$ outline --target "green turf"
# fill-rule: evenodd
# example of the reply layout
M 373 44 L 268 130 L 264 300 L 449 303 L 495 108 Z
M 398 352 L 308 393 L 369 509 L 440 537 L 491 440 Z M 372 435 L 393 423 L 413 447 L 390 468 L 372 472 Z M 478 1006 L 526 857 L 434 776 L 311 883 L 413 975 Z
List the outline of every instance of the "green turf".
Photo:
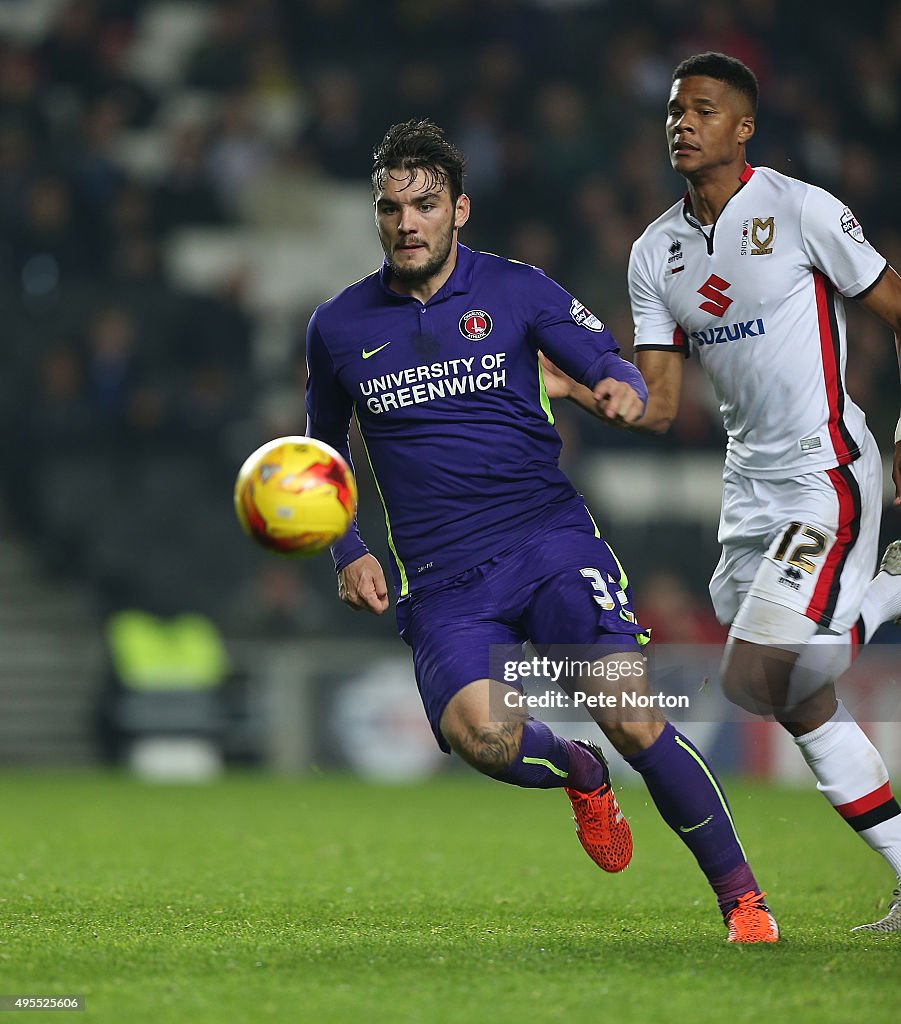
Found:
M 898 1018 L 901 939 L 851 937 L 848 926 L 873 916 L 891 888 L 891 873 L 829 810 L 816 792 L 732 784 L 731 798 L 743 839 L 783 926 L 784 941 L 776 947 L 730 947 L 706 886 L 688 853 L 662 824 L 640 788 L 622 793 L 637 839 L 633 864 L 622 876 L 605 876 L 587 860 L 571 831 L 568 802 L 561 792 L 531 793 L 469 777 L 450 777 L 415 786 L 377 787 L 332 777 L 287 782 L 250 774 L 202 787 L 157 787 L 117 776 L 6 775 L 0 778 L 2 903 L 0 993 L 83 994 L 89 1007 L 83 1015 L 31 1013 L 25 1019 L 199 1024 L 250 1021 L 354 1022 L 396 1024 L 579 1022 L 654 1024 L 659 1021 L 721 1022 L 895 1022 Z

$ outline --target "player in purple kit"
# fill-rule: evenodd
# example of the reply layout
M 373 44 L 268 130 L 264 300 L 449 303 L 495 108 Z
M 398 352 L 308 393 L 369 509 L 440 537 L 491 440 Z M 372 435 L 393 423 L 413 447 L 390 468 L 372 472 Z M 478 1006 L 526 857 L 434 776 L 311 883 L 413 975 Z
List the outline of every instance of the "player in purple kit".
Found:
M 456 237 L 470 215 L 470 200 L 463 190 L 463 158 L 435 124 L 425 120 L 392 126 L 376 150 L 372 178 L 376 224 L 385 255 L 383 267 L 317 308 L 308 327 L 308 432 L 348 454 L 349 419 L 355 415 L 385 510 L 400 635 L 411 647 L 420 694 L 437 742 L 489 777 L 527 788 L 564 788 L 571 801 L 581 843 L 604 870 L 622 871 L 631 859 L 632 834 L 615 801 L 605 760 L 595 744 L 564 739 L 504 700 L 516 689 L 491 677 L 489 648 L 531 641 L 540 652 L 562 644 L 593 648 L 599 664 L 630 659 L 638 666 L 647 636 L 632 613 L 628 579 L 576 491 L 557 465 L 560 447 L 538 359 L 539 348 L 575 379 L 594 389 L 599 412 L 625 425 L 643 416 L 647 392 L 642 376 L 622 358 L 610 332 L 582 304 L 537 269 L 466 248 Z M 606 736 L 644 780 L 661 815 L 691 850 L 714 890 L 732 942 L 775 942 L 779 933 L 741 847 L 723 791 L 699 751 L 654 709 L 639 716 L 616 707 L 593 712 Z M 333 549 L 341 598 L 353 608 L 382 615 L 390 605 L 385 575 L 355 528 Z M 631 675 L 628 688 L 647 695 L 647 677 Z M 604 689 L 616 689 L 610 673 Z

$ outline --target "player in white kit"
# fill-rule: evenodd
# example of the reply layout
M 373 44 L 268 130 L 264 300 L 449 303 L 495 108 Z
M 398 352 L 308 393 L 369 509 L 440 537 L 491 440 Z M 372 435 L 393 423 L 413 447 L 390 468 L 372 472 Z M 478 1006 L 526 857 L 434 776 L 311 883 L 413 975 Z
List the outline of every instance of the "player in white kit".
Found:
M 846 337 L 843 297 L 859 300 L 894 330 L 901 360 L 901 279 L 869 243 L 850 209 L 827 192 L 766 168 L 752 168 L 745 160 L 745 146 L 754 133 L 758 86 L 752 72 L 736 59 L 711 52 L 687 59 L 674 70 L 666 127 L 671 163 L 689 184 L 686 196 L 650 225 L 633 246 L 628 272 L 637 364 L 650 388 L 648 406 L 636 429 L 662 434 L 678 411 L 684 357 L 697 356 L 716 390 L 728 437 L 719 538 L 724 551 L 709 587 L 718 618 L 731 625 L 721 676 L 729 699 L 754 713 L 774 715 L 793 736 L 826 798 L 871 847 L 883 855 L 899 880 L 885 917 L 858 930 L 901 933 L 901 815 L 881 756 L 835 694 L 833 682 L 850 664 L 855 650 L 883 622 L 901 615 L 901 541 L 890 545 L 875 578 L 882 489 L 880 456 L 863 414 L 845 392 Z M 595 412 L 589 390 L 565 384 L 550 366 L 549 395 L 566 395 Z M 901 420 L 894 453 L 895 506 L 901 505 Z

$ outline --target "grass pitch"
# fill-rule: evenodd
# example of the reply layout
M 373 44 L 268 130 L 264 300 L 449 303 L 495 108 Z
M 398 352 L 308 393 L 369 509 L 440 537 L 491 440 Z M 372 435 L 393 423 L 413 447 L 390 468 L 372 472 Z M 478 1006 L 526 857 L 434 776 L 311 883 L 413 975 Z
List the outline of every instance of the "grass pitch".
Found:
M 659 1021 L 724 1022 L 896 1022 L 901 974 L 901 937 L 851 937 L 849 926 L 873 918 L 892 887 L 891 874 L 811 789 L 792 791 L 733 783 L 728 789 L 744 843 L 782 925 L 784 941 L 775 947 L 728 947 L 714 902 L 689 853 L 663 825 L 641 787 L 620 794 L 637 840 L 633 864 L 620 876 L 604 876 L 584 855 L 574 835 L 562 792 L 526 792 L 473 777 L 446 777 L 422 785 L 379 787 L 336 777 L 286 781 L 248 774 L 201 787 L 157 787 L 114 775 L 7 775 L 0 777 L 0 799 L 6 812 L 0 843 L 0 994 L 83 995 L 85 1014 L 28 1012 L 26 1020 L 201 1024 L 275 1021 L 386 1024 L 522 1024 L 610 1020 L 611 1024 L 655 1024 Z

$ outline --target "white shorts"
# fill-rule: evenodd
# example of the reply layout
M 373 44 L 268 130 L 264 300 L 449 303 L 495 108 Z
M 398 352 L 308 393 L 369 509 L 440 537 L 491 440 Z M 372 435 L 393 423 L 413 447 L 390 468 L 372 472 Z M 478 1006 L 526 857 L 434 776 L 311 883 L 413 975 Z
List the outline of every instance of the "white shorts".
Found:
M 882 466 L 876 443 L 868 431 L 859 457 L 854 463 L 785 480 L 750 479 L 727 467 L 724 472 L 724 491 L 718 539 L 724 550 L 708 587 L 720 622 L 731 623 L 748 595 L 774 605 L 799 613 L 821 630 L 842 634 L 857 623 L 864 592 L 876 569 L 882 500 Z M 771 640 L 807 640 L 807 636 L 773 636 Z M 760 634 L 771 627 L 764 625 L 748 638 L 760 642 Z

